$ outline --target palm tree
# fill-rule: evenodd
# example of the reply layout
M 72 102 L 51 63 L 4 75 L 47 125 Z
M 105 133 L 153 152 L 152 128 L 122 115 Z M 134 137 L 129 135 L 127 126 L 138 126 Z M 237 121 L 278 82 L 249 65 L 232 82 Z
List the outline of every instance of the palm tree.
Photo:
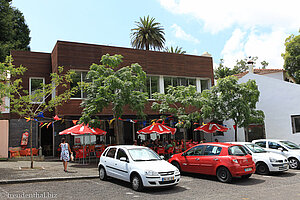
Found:
M 140 20 L 139 22 L 135 22 L 137 27 L 133 29 L 131 29 L 132 33 L 131 34 L 131 43 L 132 47 L 139 49 L 144 49 L 148 50 L 151 48 L 154 50 L 159 49 L 157 50 L 163 49 L 165 41 L 164 34 L 164 28 L 158 22 L 154 22 L 155 18 L 147 16 L 146 18 L 145 15 L 142 19 L 140 16 Z
M 182 48 L 183 47 L 178 47 L 177 45 L 175 49 L 172 45 L 169 50 L 168 46 L 167 48 L 166 46 L 165 51 L 170 53 L 185 54 L 186 52 L 187 51 L 183 51 Z

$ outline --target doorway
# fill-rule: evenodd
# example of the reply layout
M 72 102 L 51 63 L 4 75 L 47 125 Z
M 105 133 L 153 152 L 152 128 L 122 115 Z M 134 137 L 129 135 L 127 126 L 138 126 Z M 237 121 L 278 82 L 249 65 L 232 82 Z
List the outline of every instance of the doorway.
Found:
M 45 156 L 53 156 L 53 130 L 50 126 L 48 129 L 45 125 L 44 127 L 40 128 L 41 134 L 41 140 L 42 154 Z
M 246 128 L 245 129 L 245 141 L 250 142 L 252 142 L 252 140 L 260 139 L 264 139 L 266 138 L 265 133 L 265 126 L 263 125 L 250 125 Z

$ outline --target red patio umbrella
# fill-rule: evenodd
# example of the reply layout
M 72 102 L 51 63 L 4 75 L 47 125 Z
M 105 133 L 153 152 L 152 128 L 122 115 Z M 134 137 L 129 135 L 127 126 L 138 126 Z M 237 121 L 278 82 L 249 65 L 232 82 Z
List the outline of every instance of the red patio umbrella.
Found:
M 76 135 L 83 135 L 87 134 L 94 135 L 105 135 L 106 133 L 106 131 L 104 131 L 98 128 L 92 128 L 88 126 L 90 125 L 85 125 L 82 123 L 69 128 L 65 130 L 60 132 L 59 135 L 69 134 Z
M 106 133 L 106 131 L 104 131 L 98 128 L 92 128 L 88 126 L 90 125 L 85 125 L 82 123 L 69 128 L 59 133 L 59 135 L 69 134 L 74 135 L 105 135 Z M 84 156 L 83 158 L 83 165 L 84 163 Z M 83 156 L 84 154 L 84 148 L 83 150 Z M 90 157 L 89 158 L 90 160 Z
M 158 123 L 153 123 L 153 124 L 146 127 L 136 132 L 139 134 L 149 134 L 153 133 L 162 134 L 170 134 L 170 132 L 173 136 L 174 135 L 176 131 L 176 128 L 172 128 L 162 124 Z
M 225 132 L 229 129 L 228 128 L 218 124 L 214 123 L 211 123 L 211 122 L 194 129 L 194 131 L 202 131 L 206 133 L 215 133 L 217 131 Z

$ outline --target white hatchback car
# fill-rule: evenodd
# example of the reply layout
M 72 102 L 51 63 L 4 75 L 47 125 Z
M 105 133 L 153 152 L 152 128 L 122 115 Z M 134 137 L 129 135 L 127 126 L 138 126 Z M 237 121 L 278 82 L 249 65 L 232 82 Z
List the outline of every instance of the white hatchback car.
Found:
M 131 182 L 133 190 L 140 191 L 145 187 L 151 187 L 170 186 L 178 184 L 180 179 L 180 172 L 176 167 L 164 160 L 152 150 L 146 147 L 137 146 L 131 145 L 120 145 L 118 146 L 113 146 L 107 147 L 101 156 L 100 161 L 98 165 L 99 172 L 99 176 L 101 180 L 105 180 L 107 177 L 111 177 L 123 180 L 129 182 Z
M 247 149 L 251 154 L 252 158 L 256 165 L 256 173 L 266 175 L 264 174 L 268 174 L 271 172 L 280 172 L 287 171 L 289 166 L 287 158 L 284 156 L 276 153 L 268 152 L 259 146 L 255 144 L 248 142 L 231 142 L 233 143 L 243 145 L 243 147 Z
M 300 167 L 300 146 L 292 142 L 286 140 L 270 139 L 262 139 L 258 140 L 253 140 L 252 143 L 254 143 L 264 148 L 265 150 L 276 153 L 281 154 L 287 157 L 289 162 L 289 165 L 291 169 L 299 169 Z

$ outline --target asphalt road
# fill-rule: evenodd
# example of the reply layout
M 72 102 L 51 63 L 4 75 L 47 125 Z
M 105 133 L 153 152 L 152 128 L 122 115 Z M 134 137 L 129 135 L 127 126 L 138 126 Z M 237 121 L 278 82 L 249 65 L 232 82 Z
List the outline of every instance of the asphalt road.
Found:
M 100 181 L 99 179 L 81 180 L 59 181 L 19 184 L 14 184 L 0 185 L 0 199 L 13 199 L 17 197 L 26 197 L 26 199 L 33 199 L 36 197 L 45 197 L 59 199 L 119 199 L 123 200 L 128 199 L 154 199 L 158 200 L 177 199 L 183 200 L 188 199 L 215 199 L 219 200 L 226 199 L 241 199 L 245 200 L 258 199 L 275 199 L 296 200 L 300 199 L 300 170 L 290 170 L 289 172 L 264 176 L 254 174 L 250 179 L 246 180 L 237 178 L 230 184 L 221 183 L 213 176 L 198 175 L 192 174 L 184 174 L 180 182 L 177 186 L 169 188 L 165 188 L 147 189 L 143 192 L 136 192 L 132 190 L 130 184 L 114 179 L 110 179 L 107 181 Z

